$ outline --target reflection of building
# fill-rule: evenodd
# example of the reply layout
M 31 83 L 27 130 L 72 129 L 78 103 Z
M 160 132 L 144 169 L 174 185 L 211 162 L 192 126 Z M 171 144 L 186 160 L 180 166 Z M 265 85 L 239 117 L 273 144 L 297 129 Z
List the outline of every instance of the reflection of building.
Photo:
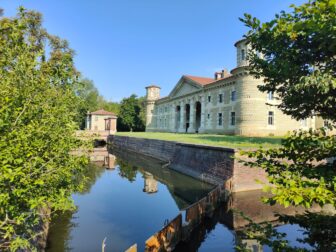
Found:
M 255 252 L 264 252 L 263 247 L 258 240 L 254 239 L 242 239 L 238 236 L 236 236 L 236 245 L 241 246 L 248 251 Z
M 147 193 L 156 193 L 158 190 L 158 182 L 156 181 L 151 173 L 145 172 L 144 175 L 144 187 L 143 191 Z
M 107 154 L 109 155 L 105 156 L 104 162 L 104 166 L 109 169 L 114 169 L 116 165 L 116 156 L 111 154 Z
M 97 111 L 92 112 L 88 112 L 86 122 L 86 130 L 97 131 L 102 131 L 109 130 L 111 134 L 115 133 L 116 131 L 117 120 L 117 116 L 113 113 L 102 109 Z
M 288 130 L 314 128 L 318 125 L 318 121 L 313 118 L 308 118 L 305 120 L 297 121 L 286 115 L 276 107 L 279 102 L 273 95 L 273 93 L 263 93 L 258 90 L 257 86 L 263 84 L 263 80 L 254 78 L 248 71 L 247 53 L 249 49 L 247 42 L 243 39 L 235 43 L 237 55 L 237 60 L 236 67 L 230 73 L 225 70 L 220 72 L 216 72 L 214 78 L 209 78 L 184 75 L 181 78 L 167 97 L 160 98 L 160 87 L 154 85 L 146 87 L 147 91 L 146 102 L 146 131 L 181 132 L 196 133 L 194 132 L 217 133 L 245 135 L 284 135 Z

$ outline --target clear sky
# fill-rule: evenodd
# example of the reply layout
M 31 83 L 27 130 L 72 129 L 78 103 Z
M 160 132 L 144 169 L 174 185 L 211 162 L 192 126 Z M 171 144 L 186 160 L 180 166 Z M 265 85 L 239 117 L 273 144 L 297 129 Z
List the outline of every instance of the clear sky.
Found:
M 70 45 L 76 52 L 75 62 L 78 69 L 86 77 L 93 80 L 100 93 L 109 100 L 117 101 L 134 93 L 140 96 L 145 94 L 145 85 L 154 84 L 161 86 L 161 96 L 167 96 L 182 75 L 186 74 L 209 77 L 213 77 L 214 72 L 224 68 L 231 69 L 235 67 L 235 53 L 234 42 L 240 39 L 247 29 L 238 19 L 245 13 L 249 13 L 265 21 L 269 20 L 282 10 L 288 10 L 290 3 L 301 4 L 303 0 L 172 0 L 0 0 L 0 5 L 4 10 L 5 17 L 15 15 L 17 7 L 22 5 L 28 9 L 33 9 L 42 13 L 44 18 L 44 25 L 49 33 L 57 35 L 69 41 Z

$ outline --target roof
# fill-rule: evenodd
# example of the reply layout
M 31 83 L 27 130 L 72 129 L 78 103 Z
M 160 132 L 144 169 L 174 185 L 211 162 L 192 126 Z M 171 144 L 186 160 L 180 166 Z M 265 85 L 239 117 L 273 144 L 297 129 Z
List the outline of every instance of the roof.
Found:
M 107 115 L 116 116 L 114 113 L 107 111 L 103 109 L 98 110 L 93 112 L 91 112 L 88 114 L 95 115 Z
M 247 41 L 247 38 L 243 38 L 235 42 L 234 46 L 236 47 L 239 43 L 246 41 Z
M 146 89 L 148 88 L 152 88 L 153 87 L 161 89 L 162 88 L 156 85 L 149 85 L 151 86 L 147 86 Z
M 188 75 L 184 75 L 184 77 L 185 77 L 192 80 L 193 81 L 203 86 L 211 83 L 215 81 L 215 79 L 206 77 L 201 77 Z

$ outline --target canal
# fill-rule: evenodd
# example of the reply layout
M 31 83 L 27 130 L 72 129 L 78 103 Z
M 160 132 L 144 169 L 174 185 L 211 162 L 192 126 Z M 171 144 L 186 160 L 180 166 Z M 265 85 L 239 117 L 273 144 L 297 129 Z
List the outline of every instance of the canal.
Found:
M 212 185 L 204 183 L 182 174 L 162 167 L 163 163 L 153 159 L 139 155 L 124 152 L 111 154 L 104 149 L 98 149 L 92 157 L 92 161 L 87 170 L 89 179 L 83 192 L 72 195 L 77 211 L 64 213 L 53 217 L 49 233 L 47 251 L 51 252 L 74 251 L 101 251 L 102 241 L 106 238 L 106 251 L 124 251 L 134 243 L 138 243 L 138 251 L 143 251 L 145 242 L 150 236 L 162 228 L 165 222 L 173 218 L 183 209 L 202 198 L 213 189 Z M 290 213 L 295 210 L 266 206 L 260 202 L 261 192 L 255 191 L 246 193 L 235 194 L 217 210 L 212 218 L 208 220 L 193 231 L 190 241 L 177 246 L 176 251 L 234 251 L 235 245 L 241 242 L 240 232 L 247 223 L 245 219 L 233 213 L 230 209 L 237 209 L 243 211 L 255 221 L 276 221 L 274 213 Z M 303 236 L 303 230 L 297 225 L 284 225 L 280 227 L 281 231 L 288 233 L 293 244 L 297 245 L 295 240 Z M 260 247 L 256 242 L 247 241 L 255 251 L 271 251 L 266 247 Z

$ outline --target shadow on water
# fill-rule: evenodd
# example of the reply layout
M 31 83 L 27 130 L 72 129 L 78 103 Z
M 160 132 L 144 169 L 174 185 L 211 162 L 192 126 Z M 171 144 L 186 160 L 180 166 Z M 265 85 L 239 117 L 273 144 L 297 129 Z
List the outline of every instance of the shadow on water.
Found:
M 74 251 L 100 251 L 102 240 L 107 237 L 107 251 L 123 251 L 133 244 L 138 242 L 138 251 L 143 251 L 145 240 L 162 228 L 164 221 L 175 217 L 181 209 L 183 209 L 202 198 L 214 187 L 212 186 L 166 168 L 162 168 L 163 163 L 155 159 L 132 153 L 122 152 L 108 153 L 106 149 L 96 149 L 94 154 L 91 158 L 92 162 L 87 168 L 85 172 L 88 178 L 83 191 L 73 195 L 75 203 L 78 207 L 76 212 L 67 212 L 53 217 L 49 234 L 47 251 L 51 252 Z M 277 214 L 291 216 L 304 212 L 299 208 L 284 208 L 280 206 L 269 206 L 262 203 L 260 199 L 265 194 L 260 191 L 252 191 L 234 194 L 214 212 L 212 217 L 207 219 L 192 232 L 189 240 L 181 243 L 176 247 L 175 251 L 234 251 L 235 244 L 246 244 L 255 251 L 271 251 L 254 240 L 250 240 L 244 236 L 244 231 L 248 221 L 233 209 L 241 211 L 252 220 L 257 223 L 268 221 L 279 227 L 283 231 L 290 234 L 293 244 L 298 237 L 304 239 L 307 235 L 304 230 L 317 230 L 312 227 L 306 226 L 307 222 L 303 217 L 301 223 L 291 221 L 292 225 L 284 225 L 278 218 Z M 335 227 L 328 236 L 329 242 L 335 241 Z M 316 220 L 314 225 L 326 230 L 324 226 Z
M 297 207 L 291 207 L 285 208 L 279 205 L 270 206 L 262 203 L 261 198 L 268 195 L 261 191 L 251 191 L 247 192 L 235 193 L 230 196 L 227 202 L 222 203 L 220 207 L 215 210 L 211 218 L 206 218 L 191 234 L 189 240 L 179 243 L 174 251 L 178 252 L 207 251 L 235 251 L 235 246 L 245 247 L 249 251 L 272 251 L 271 247 L 261 245 L 257 239 L 251 238 L 246 234 L 248 226 L 251 220 L 255 224 L 272 224 L 278 232 L 285 233 L 290 246 L 308 250 L 309 251 L 335 251 L 336 245 L 336 216 L 332 216 L 323 214 L 318 206 L 311 208 L 308 213 L 305 208 Z M 268 232 L 265 228 L 260 231 Z

